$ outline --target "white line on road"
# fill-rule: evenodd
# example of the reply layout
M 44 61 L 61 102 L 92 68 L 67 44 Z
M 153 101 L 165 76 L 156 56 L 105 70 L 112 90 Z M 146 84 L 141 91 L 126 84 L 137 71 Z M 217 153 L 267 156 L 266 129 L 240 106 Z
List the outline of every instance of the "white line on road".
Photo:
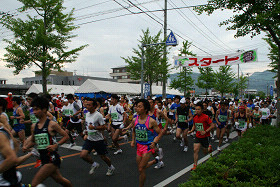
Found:
M 156 185 L 153 187 L 162 187 L 167 185 L 173 181 L 180 177 L 186 173 L 190 171 L 193 166 L 192 164 L 182 170 L 173 175 Z M 204 157 L 199 160 L 198 159 L 198 164 L 202 163 L 203 162 L 210 158 L 210 157 L 209 153 L 208 155 Z M 228 142 L 227 144 L 226 144 L 222 146 L 221 145 L 221 149 L 223 149 L 230 145 Z M 212 152 L 212 155 L 214 155 L 218 153 L 218 151 L 216 150 Z

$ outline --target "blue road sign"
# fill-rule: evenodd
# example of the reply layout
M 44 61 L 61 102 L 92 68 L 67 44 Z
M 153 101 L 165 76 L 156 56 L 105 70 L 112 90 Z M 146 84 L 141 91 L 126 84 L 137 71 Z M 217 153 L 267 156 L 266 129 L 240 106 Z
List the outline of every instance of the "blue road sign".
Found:
M 167 38 L 166 42 L 165 42 L 167 46 L 174 46 L 178 45 L 177 39 L 176 38 L 172 31 L 171 31 Z

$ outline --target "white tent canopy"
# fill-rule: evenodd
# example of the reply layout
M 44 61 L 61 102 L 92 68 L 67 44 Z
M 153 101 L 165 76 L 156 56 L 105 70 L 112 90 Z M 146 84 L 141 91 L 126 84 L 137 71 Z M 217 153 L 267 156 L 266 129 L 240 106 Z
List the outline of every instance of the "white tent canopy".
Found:
M 79 87 L 80 86 L 63 85 L 47 85 L 47 90 L 49 94 L 62 94 L 60 93 L 69 94 L 74 94 L 74 93 Z M 28 89 L 29 90 L 25 93 L 28 94 L 33 92 L 38 94 L 40 93 L 43 93 L 43 89 L 41 84 L 34 84 Z
M 98 93 L 102 92 L 116 94 L 140 95 L 141 93 L 141 86 L 140 84 L 122 83 L 108 81 L 104 81 L 88 79 L 74 92 L 77 93 Z M 162 94 L 162 86 L 152 86 L 152 91 L 153 95 L 157 95 Z M 167 88 L 167 89 L 166 93 L 172 95 L 183 95 L 178 90 L 172 89 Z

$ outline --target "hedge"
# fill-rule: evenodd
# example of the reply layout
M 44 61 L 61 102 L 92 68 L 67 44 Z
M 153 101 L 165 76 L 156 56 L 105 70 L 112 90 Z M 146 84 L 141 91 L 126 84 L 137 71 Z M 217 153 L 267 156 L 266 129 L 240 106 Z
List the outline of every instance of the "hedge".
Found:
M 211 157 L 209 160 L 202 164 L 198 165 L 197 169 L 191 173 L 190 179 L 185 183 L 178 185 L 182 187 L 189 186 L 276 186 L 280 185 L 280 128 L 269 126 L 259 126 L 255 128 L 249 129 L 239 141 L 234 142 L 220 154 L 216 157 Z

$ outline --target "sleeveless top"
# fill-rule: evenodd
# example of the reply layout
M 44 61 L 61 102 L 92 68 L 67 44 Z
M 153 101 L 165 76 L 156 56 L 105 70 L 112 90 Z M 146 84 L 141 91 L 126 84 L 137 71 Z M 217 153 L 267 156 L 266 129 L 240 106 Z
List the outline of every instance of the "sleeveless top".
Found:
M 218 119 L 221 124 L 222 125 L 226 125 L 227 119 L 228 121 L 227 116 L 227 110 L 224 112 L 223 113 L 221 109 L 220 108 L 220 112 L 218 116 Z
M 240 130 L 248 128 L 247 127 L 247 118 L 245 113 L 243 117 L 240 116 L 240 113 L 239 113 L 237 118 L 236 118 L 239 124 L 236 128 Z
M 135 126 L 136 142 L 143 145 L 148 145 L 152 143 L 155 137 L 154 130 L 149 128 L 149 126 L 150 116 L 148 116 L 145 122 L 145 124 L 140 124 L 139 121 L 139 114 L 136 118 L 135 122 Z
M 16 125 L 20 124 L 19 121 L 20 120 L 15 118 L 17 117 L 21 116 L 16 113 L 18 108 L 21 106 L 18 106 L 13 112 L 13 116 L 15 117 L 13 120 L 13 124 Z
M 53 140 L 52 137 L 48 131 L 48 128 L 50 120 L 48 119 L 47 119 L 44 124 L 44 125 L 40 130 L 38 127 L 38 122 L 36 123 L 34 132 L 35 142 L 37 144 L 37 148 L 41 155 L 41 151 L 47 151 L 47 146 L 51 145 L 53 144 Z

